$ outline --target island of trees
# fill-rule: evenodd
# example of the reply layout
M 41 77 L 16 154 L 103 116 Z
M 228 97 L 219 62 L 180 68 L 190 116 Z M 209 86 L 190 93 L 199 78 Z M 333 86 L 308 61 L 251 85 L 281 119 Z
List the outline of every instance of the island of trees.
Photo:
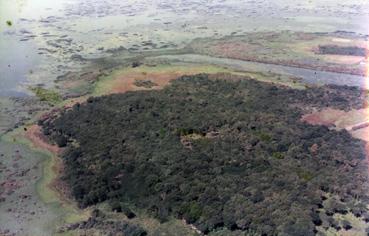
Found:
M 107 201 L 117 210 L 135 215 L 127 206 L 143 210 L 162 221 L 173 217 L 184 219 L 205 234 L 223 230 L 239 236 L 248 231 L 263 235 L 283 235 L 304 236 L 315 235 L 317 227 L 341 229 L 350 229 L 350 223 L 338 221 L 333 215 L 353 213 L 357 217 L 369 221 L 369 217 L 366 213 L 368 201 L 368 166 L 362 141 L 352 138 L 347 131 L 335 131 L 323 126 L 312 126 L 301 121 L 302 114 L 311 108 L 333 107 L 343 109 L 362 106 L 362 90 L 350 87 L 325 86 L 297 90 L 251 80 L 222 75 L 212 76 L 202 74 L 181 77 L 162 90 L 138 91 L 91 98 L 84 104 L 76 104 L 72 109 L 62 112 L 57 118 L 40 120 L 44 133 L 61 146 L 67 146 L 63 158 L 65 165 L 65 179 L 70 186 L 73 196 L 81 208 Z

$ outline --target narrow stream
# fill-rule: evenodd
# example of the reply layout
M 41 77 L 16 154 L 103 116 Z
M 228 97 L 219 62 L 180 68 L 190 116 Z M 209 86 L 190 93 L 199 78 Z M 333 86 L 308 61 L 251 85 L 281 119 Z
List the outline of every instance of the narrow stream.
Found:
M 347 74 L 314 70 L 295 67 L 278 65 L 247 61 L 238 60 L 236 59 L 220 58 L 203 55 L 191 54 L 185 54 L 181 55 L 168 55 L 155 57 L 158 58 L 184 62 L 199 63 L 204 63 L 213 64 L 218 66 L 222 66 L 236 70 L 254 72 L 263 72 L 267 71 L 273 73 L 285 75 L 289 75 L 294 77 L 301 78 L 304 83 L 311 84 L 319 84 L 317 85 L 325 84 L 346 85 L 350 86 L 365 87 L 365 77 L 356 75 Z

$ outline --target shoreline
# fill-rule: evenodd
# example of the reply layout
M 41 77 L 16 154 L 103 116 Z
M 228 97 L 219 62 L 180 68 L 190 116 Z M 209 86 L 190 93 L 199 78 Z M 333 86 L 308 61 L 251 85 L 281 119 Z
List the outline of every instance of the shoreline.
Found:
M 40 127 L 36 124 L 28 126 L 26 124 L 27 131 L 24 131 L 23 126 L 3 136 L 3 141 L 16 144 L 28 148 L 37 155 L 34 156 L 39 160 L 39 168 L 41 168 L 41 174 L 34 184 L 35 191 L 39 199 L 48 209 L 54 216 L 51 218 L 47 218 L 51 221 L 45 223 L 45 225 L 41 232 L 52 232 L 52 235 L 56 235 L 58 228 L 66 224 L 72 223 L 87 219 L 91 214 L 90 209 L 79 209 L 73 200 L 69 198 L 66 194 L 67 191 L 59 191 L 60 182 L 59 184 L 60 171 L 62 167 L 61 162 L 62 161 L 58 156 L 62 151 L 61 149 L 47 142 L 45 138 L 40 132 Z

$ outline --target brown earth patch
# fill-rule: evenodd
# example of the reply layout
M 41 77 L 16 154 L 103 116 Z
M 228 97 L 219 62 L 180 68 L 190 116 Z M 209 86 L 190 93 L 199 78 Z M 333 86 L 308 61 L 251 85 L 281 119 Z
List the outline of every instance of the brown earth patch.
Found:
M 359 127 L 366 128 L 362 125 L 369 121 L 369 109 L 367 108 L 363 109 L 346 111 L 335 109 L 327 108 L 320 111 L 315 112 L 304 115 L 301 120 L 314 125 L 323 125 L 330 126 L 334 125 L 340 129 L 346 129 L 350 131 L 353 128 L 361 128 Z
M 301 119 L 303 121 L 313 125 L 317 125 L 334 126 L 338 129 L 345 129 L 350 132 L 353 137 L 364 140 L 369 142 L 369 109 L 352 110 L 347 112 L 340 110 L 330 108 L 326 108 L 326 109 L 308 114 L 304 115 Z
M 171 81 L 181 76 L 185 75 L 191 75 L 196 73 L 190 71 L 186 72 L 179 71 L 177 72 L 167 72 L 163 73 L 157 72 L 144 73 L 136 72 L 132 72 L 118 77 L 112 82 L 111 91 L 108 91 L 108 93 L 123 93 L 129 91 L 143 90 L 156 89 L 161 89 Z M 147 88 L 135 86 L 136 80 L 149 80 L 158 85 L 151 88 Z
M 62 150 L 62 149 L 57 146 L 58 145 L 50 144 L 46 136 L 42 133 L 41 128 L 41 127 L 37 125 L 33 125 L 29 127 L 28 127 L 26 132 L 25 133 L 25 137 L 32 142 L 33 145 L 37 148 L 44 149 L 42 150 L 47 150 L 52 153 L 56 155 L 60 154 Z
M 369 142 L 369 131 L 369 127 L 367 127 L 353 131 L 349 132 L 351 133 L 353 137 L 363 140 L 367 142 Z M 369 143 L 366 145 L 367 153 L 369 153 Z
M 68 101 L 63 105 L 63 109 L 66 110 L 72 108 L 75 104 L 79 103 L 83 103 L 86 102 L 87 98 L 88 100 L 88 96 L 81 96 L 83 97 L 74 98 Z
M 335 124 L 339 118 L 345 114 L 345 112 L 340 110 L 330 108 L 326 108 L 318 112 L 310 113 L 312 114 L 307 114 L 302 117 L 302 121 L 306 122 L 313 125 L 320 125 L 331 126 L 335 125 Z
M 253 51 L 257 50 L 257 46 L 254 46 L 248 43 L 242 42 L 221 42 L 210 47 L 210 51 L 222 56 L 222 57 L 242 59 L 250 59 L 250 57 L 245 56 L 245 52 L 249 51 Z

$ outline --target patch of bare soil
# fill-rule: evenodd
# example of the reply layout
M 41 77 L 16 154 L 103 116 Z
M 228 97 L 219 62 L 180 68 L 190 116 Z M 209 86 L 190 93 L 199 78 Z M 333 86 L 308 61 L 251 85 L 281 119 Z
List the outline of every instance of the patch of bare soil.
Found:
M 144 73 L 134 72 L 117 77 L 112 83 L 112 88 L 110 93 L 123 93 L 128 91 L 132 91 L 150 89 L 161 89 L 171 81 L 181 76 L 185 75 L 192 75 L 191 71 L 186 72 L 171 72 L 159 73 L 160 72 L 153 73 Z M 139 87 L 134 84 L 139 80 L 151 81 L 157 85 L 150 88 Z
M 302 118 L 302 121 L 306 122 L 313 125 L 317 125 L 334 126 L 340 117 L 341 117 L 346 113 L 345 111 L 329 108 L 327 108 L 320 111 L 304 115 Z
M 313 125 L 317 125 L 334 126 L 338 129 L 345 129 L 353 134 L 357 132 L 357 133 L 362 132 L 358 130 L 366 129 L 369 125 L 369 108 L 361 109 L 356 109 L 348 111 L 339 110 L 337 109 L 327 108 L 320 111 L 315 112 L 304 115 L 301 120 Z
M 42 132 L 41 127 L 37 125 L 33 125 L 29 127 L 28 127 L 26 131 L 25 136 L 28 140 L 30 140 L 35 147 L 38 148 L 45 150 L 47 150 L 52 153 L 56 155 L 60 154 L 62 149 L 60 148 L 56 145 L 49 143 L 49 142 L 47 138 Z
M 65 110 L 68 109 L 72 108 L 73 106 L 74 105 L 78 103 L 82 103 L 86 101 L 88 98 L 88 96 L 81 96 L 83 97 L 74 98 L 66 102 L 63 107 Z
M 352 110 L 347 112 L 340 110 L 329 108 L 325 109 L 305 115 L 300 119 L 303 121 L 313 125 L 324 125 L 330 127 L 334 127 L 338 129 L 346 129 L 354 137 L 368 142 L 367 147 L 369 154 L 369 108 L 356 110 Z
M 352 135 L 354 137 L 365 141 L 368 142 L 367 149 L 368 150 L 367 153 L 369 153 L 369 127 L 367 127 L 353 131 L 350 132 Z

